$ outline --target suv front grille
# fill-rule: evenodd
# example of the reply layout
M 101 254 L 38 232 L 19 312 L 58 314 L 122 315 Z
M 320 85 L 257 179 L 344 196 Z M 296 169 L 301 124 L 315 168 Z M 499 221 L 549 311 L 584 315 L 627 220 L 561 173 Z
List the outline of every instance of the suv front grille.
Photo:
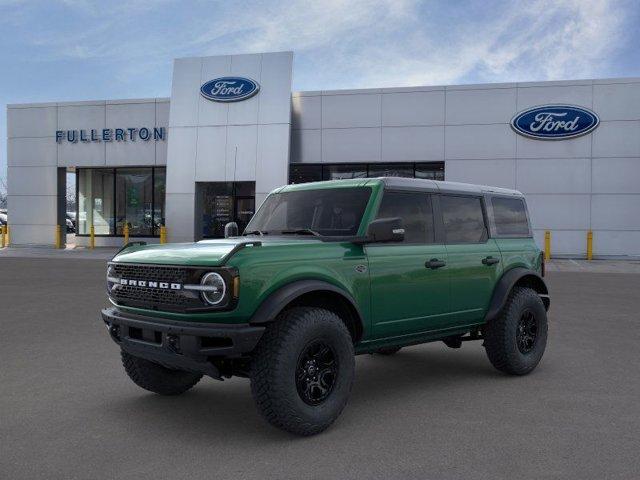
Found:
M 185 283 L 187 279 L 187 268 L 179 267 L 133 264 L 122 264 L 112 263 L 114 275 L 120 278 L 124 278 L 140 280 L 153 280 L 155 281 Z
M 119 304 L 127 306 L 174 311 L 182 311 L 190 307 L 201 307 L 202 303 L 196 293 L 180 289 L 144 287 L 130 284 L 116 284 L 110 291 L 111 297 Z M 180 267 L 134 264 L 124 264 L 112 263 L 110 274 L 114 278 L 139 281 L 154 282 L 159 285 L 163 283 L 168 285 L 177 284 L 181 286 L 192 281 L 195 273 L 192 269 Z
M 117 305 L 172 312 L 186 312 L 219 310 L 233 308 L 236 301 L 229 288 L 225 300 L 218 306 L 212 306 L 205 302 L 198 290 L 192 287 L 199 285 L 203 276 L 208 272 L 215 271 L 221 275 L 227 285 L 232 285 L 233 279 L 237 274 L 237 269 L 226 267 L 211 268 L 195 266 L 185 267 L 111 262 L 108 267 L 107 280 L 109 296 Z

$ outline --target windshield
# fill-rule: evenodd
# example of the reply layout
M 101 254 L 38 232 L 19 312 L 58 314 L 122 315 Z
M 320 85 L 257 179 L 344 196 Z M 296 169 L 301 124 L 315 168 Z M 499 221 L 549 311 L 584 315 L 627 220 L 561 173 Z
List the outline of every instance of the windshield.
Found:
M 245 230 L 245 234 L 305 234 L 327 236 L 353 236 L 357 234 L 360 223 L 371 194 L 371 188 L 365 187 L 355 187 L 351 188 L 342 188 L 306 190 L 286 192 L 270 195 L 249 223 Z

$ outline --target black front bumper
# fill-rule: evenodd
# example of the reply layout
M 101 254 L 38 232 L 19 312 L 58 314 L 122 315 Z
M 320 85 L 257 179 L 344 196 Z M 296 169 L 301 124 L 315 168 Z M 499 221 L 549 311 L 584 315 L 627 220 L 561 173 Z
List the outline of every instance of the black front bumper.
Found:
M 115 308 L 102 309 L 102 317 L 112 338 L 125 352 L 160 364 L 167 367 L 205 374 L 220 379 L 220 373 L 211 360 L 217 358 L 239 358 L 253 350 L 264 332 L 265 327 L 246 324 L 211 324 L 177 321 L 124 313 Z

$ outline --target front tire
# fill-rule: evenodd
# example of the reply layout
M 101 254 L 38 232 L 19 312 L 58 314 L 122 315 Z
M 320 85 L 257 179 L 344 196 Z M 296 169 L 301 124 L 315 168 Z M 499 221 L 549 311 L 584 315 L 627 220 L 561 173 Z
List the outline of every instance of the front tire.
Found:
M 495 368 L 503 372 L 514 375 L 522 375 L 530 373 L 538 364 L 542 357 L 546 347 L 548 329 L 546 312 L 543 302 L 535 291 L 530 288 L 514 287 L 499 317 L 489 322 L 486 326 L 484 332 L 485 339 L 484 344 L 487 355 L 490 361 Z
M 136 357 L 121 350 L 122 363 L 127 374 L 134 383 L 144 389 L 162 395 L 178 395 L 187 391 L 197 384 L 203 375 L 190 372 L 169 369 L 148 360 Z
M 271 424 L 290 433 L 306 436 L 320 433 L 333 423 L 345 407 L 352 387 L 355 367 L 354 349 L 350 334 L 343 322 L 336 314 L 320 308 L 296 307 L 281 313 L 275 321 L 268 326 L 256 349 L 251 366 L 251 390 L 259 412 Z

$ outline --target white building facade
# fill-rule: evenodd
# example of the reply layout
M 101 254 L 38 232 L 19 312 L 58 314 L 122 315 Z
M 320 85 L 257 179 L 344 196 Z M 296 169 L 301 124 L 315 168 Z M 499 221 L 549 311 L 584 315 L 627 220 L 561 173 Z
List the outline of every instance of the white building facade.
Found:
M 92 225 L 99 245 L 121 245 L 125 226 L 134 240 L 158 241 L 159 227 L 165 224 L 170 242 L 222 236 L 224 223 L 235 219 L 242 228 L 270 190 L 287 183 L 337 178 L 395 175 L 468 182 L 518 189 L 525 194 L 539 245 L 546 229 L 551 231 L 552 255 L 585 257 L 587 232 L 592 231 L 595 257 L 640 257 L 640 78 L 303 92 L 291 92 L 293 52 L 175 59 L 171 98 L 153 99 L 8 105 L 8 213 L 13 245 L 54 245 L 56 225 L 64 225 L 66 172 L 77 172 L 77 244 L 87 244 Z M 515 131 L 518 117 L 548 122 L 541 136 Z M 590 115 L 595 119 L 586 129 L 574 123 Z

